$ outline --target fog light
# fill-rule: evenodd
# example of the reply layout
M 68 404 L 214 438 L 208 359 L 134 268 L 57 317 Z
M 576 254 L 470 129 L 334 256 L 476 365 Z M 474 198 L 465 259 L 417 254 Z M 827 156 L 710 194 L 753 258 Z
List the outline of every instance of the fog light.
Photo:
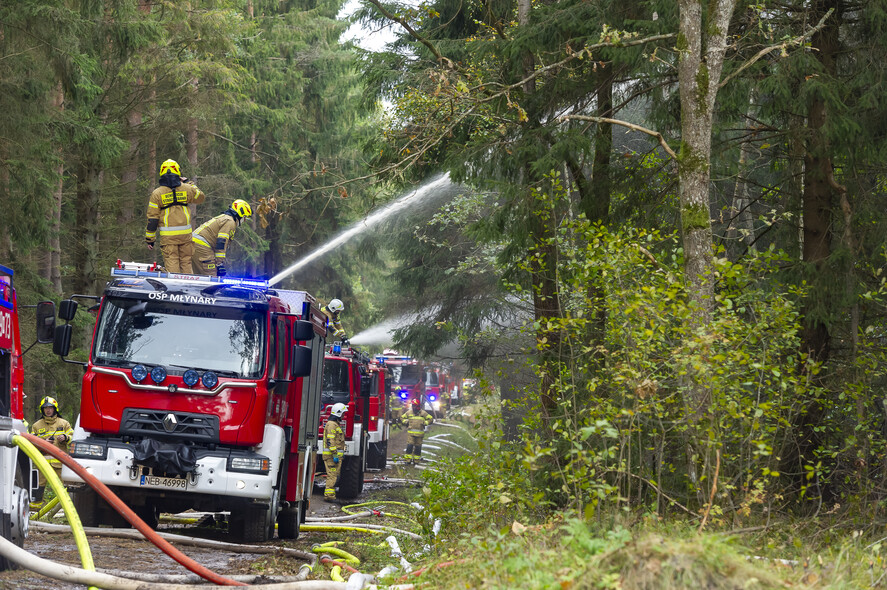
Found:
M 167 372 L 165 368 L 161 366 L 157 366 L 152 369 L 150 374 L 153 381 L 157 384 L 159 384 L 165 380 L 167 376 Z
M 210 371 L 206 371 L 202 376 L 202 382 L 205 387 L 212 389 L 218 384 L 218 376 L 214 372 Z
M 187 386 L 192 387 L 198 383 L 200 379 L 199 373 L 193 369 L 189 369 L 184 373 L 183 377 L 183 381 Z
M 139 364 L 132 368 L 132 376 L 137 382 L 141 382 L 147 377 L 148 373 L 147 368 L 143 365 Z

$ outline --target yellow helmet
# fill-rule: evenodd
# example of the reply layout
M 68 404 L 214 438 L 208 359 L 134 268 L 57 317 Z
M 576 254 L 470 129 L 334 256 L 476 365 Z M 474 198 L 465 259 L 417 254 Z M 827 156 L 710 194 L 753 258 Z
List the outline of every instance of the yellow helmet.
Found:
M 162 176 L 170 172 L 177 175 L 181 176 L 180 168 L 178 163 L 171 159 L 166 159 L 161 165 L 159 175 Z
M 244 200 L 238 199 L 232 203 L 231 208 L 235 213 L 242 218 L 251 217 L 252 211 L 249 203 Z
M 39 408 L 42 414 L 42 409 L 49 406 L 54 407 L 57 415 L 59 412 L 59 406 L 57 401 L 54 397 L 46 396 L 41 400 Z

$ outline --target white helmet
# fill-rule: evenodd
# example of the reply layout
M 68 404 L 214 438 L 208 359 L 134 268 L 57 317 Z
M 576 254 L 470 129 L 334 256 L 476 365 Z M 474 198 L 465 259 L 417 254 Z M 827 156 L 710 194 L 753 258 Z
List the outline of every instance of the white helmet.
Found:
M 345 404 L 341 403 L 337 403 L 332 406 L 330 413 L 331 417 L 341 418 L 344 414 L 347 408 Z
M 344 304 L 340 299 L 334 298 L 328 303 L 327 308 L 332 312 L 340 312 L 344 310 Z

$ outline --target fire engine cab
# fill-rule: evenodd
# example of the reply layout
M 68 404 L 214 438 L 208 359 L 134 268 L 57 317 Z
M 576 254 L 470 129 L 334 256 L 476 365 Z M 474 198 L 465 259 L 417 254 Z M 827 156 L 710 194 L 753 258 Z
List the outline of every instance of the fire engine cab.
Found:
M 318 455 L 323 453 L 322 429 L 334 404 L 342 403 L 348 406 L 341 422 L 345 435 L 345 452 L 336 490 L 336 498 L 353 499 L 363 490 L 364 474 L 366 468 L 373 410 L 372 398 L 378 399 L 378 386 L 370 367 L 370 357 L 354 348 L 335 344 L 328 347 L 324 361 L 322 396 L 322 407 L 318 432 Z M 325 467 L 322 460 L 317 461 L 317 472 L 325 472 Z M 372 428 L 378 432 L 378 420 Z M 378 413 L 378 401 L 375 407 Z
M 30 492 L 37 487 L 37 473 L 28 457 L 12 444 L 12 437 L 17 433 L 27 432 L 23 409 L 24 391 L 24 375 L 22 356 L 21 337 L 18 319 L 18 306 L 14 284 L 14 271 L 4 266 L 0 266 L 0 535 L 21 547 L 28 533 Z M 37 305 L 37 343 L 49 343 L 53 338 L 55 315 L 55 305 L 51 302 L 42 302 Z M 0 571 L 11 568 L 12 564 L 0 556 Z
M 165 273 L 137 263 L 118 263 L 100 300 L 89 356 L 82 381 L 81 407 L 69 453 L 135 510 L 148 523 L 155 526 L 160 512 L 179 512 L 190 508 L 207 511 L 230 511 L 229 532 L 243 542 L 261 542 L 273 537 L 276 522 L 280 538 L 296 539 L 308 507 L 313 481 L 326 321 L 312 296 L 305 292 L 271 289 L 265 281 L 228 277 L 205 277 Z M 90 487 L 72 488 L 75 506 L 85 526 L 124 523 Z M 64 358 L 69 352 L 74 326 L 68 323 L 56 328 L 54 351 Z M 75 316 L 78 304 L 72 299 L 61 302 L 59 317 L 69 323 Z M 65 467 L 62 479 L 71 484 L 81 483 L 77 475 Z

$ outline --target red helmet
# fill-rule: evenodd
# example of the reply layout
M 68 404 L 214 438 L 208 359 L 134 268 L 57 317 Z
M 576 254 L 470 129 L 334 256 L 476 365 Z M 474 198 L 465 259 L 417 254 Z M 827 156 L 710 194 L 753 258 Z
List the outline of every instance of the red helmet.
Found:
M 415 406 L 419 406 L 420 403 L 418 399 L 413 399 L 411 402 L 412 405 Z

